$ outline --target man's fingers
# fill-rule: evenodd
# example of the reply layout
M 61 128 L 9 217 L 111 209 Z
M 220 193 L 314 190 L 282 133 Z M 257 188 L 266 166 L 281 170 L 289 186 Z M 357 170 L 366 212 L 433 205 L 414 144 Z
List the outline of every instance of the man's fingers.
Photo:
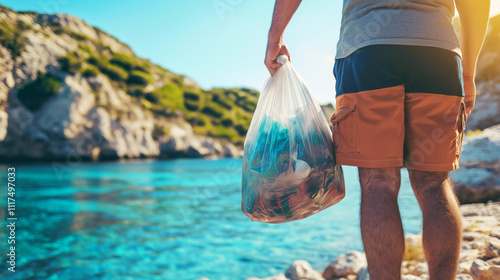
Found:
M 289 61 L 291 62 L 291 59 L 289 51 L 287 47 L 285 46 L 287 45 L 283 45 L 280 51 L 280 55 L 285 55 L 287 56 Z
M 272 63 L 272 64 L 267 66 L 268 69 L 271 75 L 271 76 L 275 76 L 274 75 L 281 66 L 281 64 L 279 63 Z
M 273 75 L 275 74 L 277 70 L 276 70 L 272 68 L 268 68 L 269 72 L 271 75 L 271 76 L 275 76 Z

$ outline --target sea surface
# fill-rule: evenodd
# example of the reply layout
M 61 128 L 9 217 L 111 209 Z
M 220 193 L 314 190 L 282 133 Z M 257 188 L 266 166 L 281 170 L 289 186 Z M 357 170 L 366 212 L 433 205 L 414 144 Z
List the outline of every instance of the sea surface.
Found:
M 8 237 L 7 186 L 7 165 L 0 166 L 0 217 L 3 226 L 0 233 L 1 279 L 49 279 L 88 280 L 101 279 L 194 280 L 204 276 L 212 280 L 238 280 L 253 276 L 265 277 L 284 272 L 295 259 L 308 260 L 316 270 L 323 270 L 335 256 L 349 250 L 362 250 L 359 222 L 360 191 L 356 168 L 344 167 L 346 183 L 346 197 L 339 203 L 304 220 L 281 224 L 268 224 L 253 222 L 241 212 L 241 159 L 181 159 L 166 161 L 151 160 L 108 162 L 55 162 L 44 164 L 15 165 L 15 213 L 16 221 L 15 238 L 16 268 L 14 273 L 7 270 Z M 405 233 L 418 233 L 421 229 L 421 213 L 410 187 L 406 170 L 402 170 L 402 186 L 399 199 Z

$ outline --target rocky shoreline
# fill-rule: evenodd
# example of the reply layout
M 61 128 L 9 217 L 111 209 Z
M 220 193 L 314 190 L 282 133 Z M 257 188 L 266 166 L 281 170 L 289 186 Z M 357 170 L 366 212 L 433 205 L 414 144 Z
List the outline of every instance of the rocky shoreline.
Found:
M 458 270 L 456 280 L 493 280 L 500 279 L 500 202 L 489 202 L 485 204 L 470 204 L 461 206 L 461 211 L 463 218 L 463 238 Z M 329 266 L 321 271 L 314 270 L 310 263 L 305 260 L 295 260 L 287 270 L 282 273 L 265 278 L 250 277 L 246 280 L 352 280 L 359 279 L 366 280 L 370 279 L 367 266 L 365 254 L 357 251 L 349 251 L 334 258 Z M 421 234 L 418 234 L 406 234 L 405 239 L 405 254 L 402 269 L 402 280 L 429 280 L 427 261 L 423 252 Z M 208 280 L 208 278 L 201 278 L 200 280 Z

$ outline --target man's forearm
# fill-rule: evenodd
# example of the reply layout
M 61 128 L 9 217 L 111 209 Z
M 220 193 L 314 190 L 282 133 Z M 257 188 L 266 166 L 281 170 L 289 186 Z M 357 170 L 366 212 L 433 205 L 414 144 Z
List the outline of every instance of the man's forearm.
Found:
M 461 25 L 461 39 L 462 61 L 464 76 L 474 77 L 476 68 L 477 59 L 483 43 L 487 27 L 489 16 L 490 0 L 455 0 L 457 10 L 459 14 Z
M 269 40 L 279 42 L 282 38 L 285 29 L 301 2 L 301 0 L 276 0 L 273 15 L 271 27 L 269 31 Z

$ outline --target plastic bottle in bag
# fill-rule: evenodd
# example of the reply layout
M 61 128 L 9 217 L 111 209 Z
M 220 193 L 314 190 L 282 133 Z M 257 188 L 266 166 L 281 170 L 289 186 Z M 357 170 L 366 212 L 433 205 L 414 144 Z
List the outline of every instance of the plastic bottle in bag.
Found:
M 345 189 L 342 167 L 336 165 L 331 131 L 325 116 L 306 84 L 284 54 L 277 58 L 282 65 L 275 74 L 266 81 L 258 101 L 244 144 L 242 187 L 242 212 L 253 221 L 269 223 L 283 223 L 305 218 L 337 203 L 345 197 Z

